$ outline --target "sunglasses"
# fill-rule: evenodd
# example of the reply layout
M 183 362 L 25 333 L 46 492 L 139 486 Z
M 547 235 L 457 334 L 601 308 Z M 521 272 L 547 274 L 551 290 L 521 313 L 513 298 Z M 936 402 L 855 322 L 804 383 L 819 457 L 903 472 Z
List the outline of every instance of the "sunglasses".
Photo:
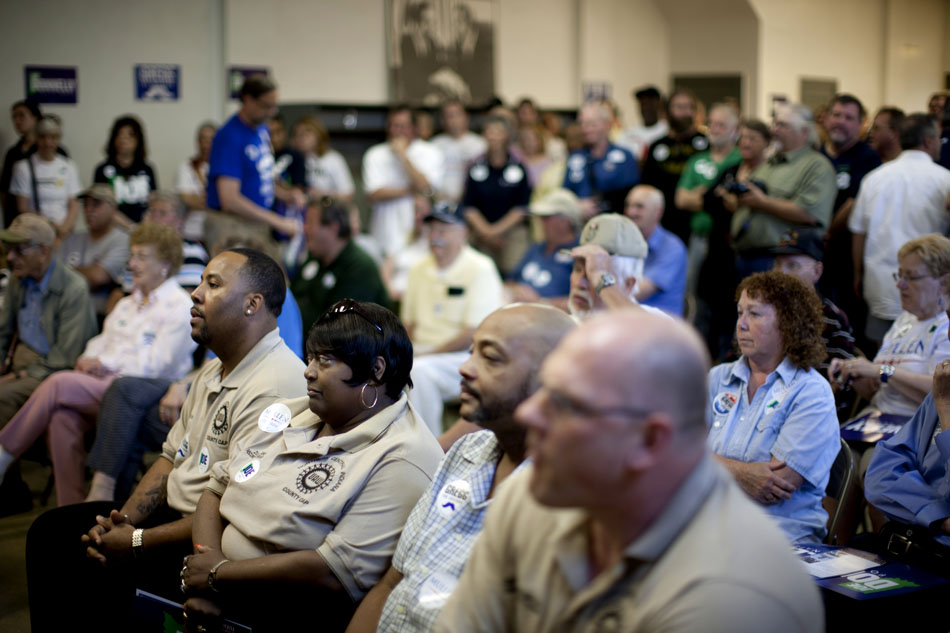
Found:
M 351 299 L 344 299 L 334 304 L 327 312 L 327 315 L 353 313 L 362 318 L 372 325 L 380 334 L 384 334 L 382 328 L 368 316 L 355 300 Z

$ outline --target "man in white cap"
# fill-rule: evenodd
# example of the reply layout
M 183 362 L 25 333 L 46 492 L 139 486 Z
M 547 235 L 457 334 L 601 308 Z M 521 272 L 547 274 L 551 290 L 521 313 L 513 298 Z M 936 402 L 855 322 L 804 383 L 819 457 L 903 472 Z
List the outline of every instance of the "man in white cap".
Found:
M 97 326 L 86 281 L 75 271 L 53 255 L 56 233 L 49 221 L 35 213 L 24 213 L 17 216 L 6 230 L 0 232 L 0 236 L 13 277 L 7 286 L 0 316 L 0 353 L 4 354 L 0 368 L 0 427 L 4 426 L 29 397 L 44 378 L 56 371 L 72 368 L 87 342 L 96 332 Z M 32 500 L 15 467 L 4 475 L 4 485 L 0 486 L 0 512 L 18 512 L 28 508 Z
M 579 201 L 574 193 L 566 189 L 556 189 L 529 207 L 530 213 L 540 219 L 545 239 L 531 246 L 507 283 L 506 289 L 513 300 L 525 302 L 544 302 L 566 310 L 573 259 L 566 251 L 578 246 L 578 238 L 582 220 Z

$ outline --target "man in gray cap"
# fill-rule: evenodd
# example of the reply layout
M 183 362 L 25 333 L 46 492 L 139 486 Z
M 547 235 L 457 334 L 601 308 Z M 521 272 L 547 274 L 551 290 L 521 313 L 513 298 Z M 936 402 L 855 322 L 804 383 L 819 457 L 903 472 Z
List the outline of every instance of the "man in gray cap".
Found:
M 544 302 L 566 310 L 573 259 L 564 249 L 571 249 L 578 245 L 578 236 L 582 221 L 579 200 L 574 193 L 566 189 L 555 189 L 529 208 L 531 214 L 539 218 L 543 229 L 544 240 L 531 246 L 507 283 L 506 288 L 512 300 L 524 302 Z
M 0 232 L 0 236 L 13 277 L 6 289 L 3 307 L 0 311 L 0 353 L 4 354 L 0 374 L 0 427 L 5 426 L 43 379 L 53 372 L 73 367 L 85 344 L 96 333 L 96 322 L 86 282 L 79 274 L 53 255 L 56 233 L 50 222 L 34 212 L 17 215 L 8 229 Z M 15 468 L 8 471 L 0 488 L 0 513 L 19 512 L 32 503 L 28 492 Z
M 88 232 L 72 234 L 63 241 L 57 253 L 66 263 L 75 268 L 86 280 L 92 295 L 96 313 L 101 316 L 106 315 L 109 295 L 112 290 L 121 286 L 129 257 L 128 234 L 116 224 L 117 201 L 111 187 L 100 183 L 92 186 L 78 196 L 84 203 L 84 211 Z
M 666 314 L 654 307 L 639 304 L 635 298 L 638 280 L 643 274 L 644 262 L 648 252 L 648 245 L 637 225 L 627 217 L 617 214 L 601 214 L 588 221 L 581 234 L 580 245 L 571 251 L 574 261 L 570 282 L 569 309 L 573 316 L 583 319 L 595 312 L 607 309 L 618 309 L 637 306 L 649 312 L 662 315 Z

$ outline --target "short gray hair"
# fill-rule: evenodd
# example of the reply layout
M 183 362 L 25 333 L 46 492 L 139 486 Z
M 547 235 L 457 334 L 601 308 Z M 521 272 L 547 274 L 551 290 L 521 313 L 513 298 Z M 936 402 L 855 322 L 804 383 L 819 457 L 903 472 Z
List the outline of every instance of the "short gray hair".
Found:
M 777 111 L 782 109 L 794 118 L 796 128 L 807 131 L 807 141 L 809 145 L 814 146 L 818 144 L 819 138 L 815 123 L 814 116 L 810 108 L 803 104 L 795 103 L 788 103 L 777 106 Z
M 617 283 L 620 287 L 625 288 L 625 281 L 631 278 L 637 279 L 637 283 L 631 289 L 628 295 L 630 299 L 635 300 L 635 295 L 638 289 L 640 279 L 643 273 L 644 265 L 644 259 L 635 257 L 620 255 L 610 255 L 610 267 L 617 279 Z

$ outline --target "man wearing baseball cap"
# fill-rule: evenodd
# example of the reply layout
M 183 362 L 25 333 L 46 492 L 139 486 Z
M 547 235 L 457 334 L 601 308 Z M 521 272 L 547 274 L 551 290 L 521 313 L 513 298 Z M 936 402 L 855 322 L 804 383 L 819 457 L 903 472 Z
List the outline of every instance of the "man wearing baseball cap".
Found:
M 86 282 L 79 274 L 52 254 L 57 235 L 49 221 L 35 213 L 24 213 L 17 216 L 6 230 L 0 231 L 0 237 L 13 277 L 7 286 L 0 316 L 0 353 L 4 354 L 0 368 L 0 427 L 5 426 L 44 378 L 56 371 L 73 367 L 85 344 L 96 332 L 97 326 Z M 0 515 L 24 511 L 32 505 L 31 496 L 15 466 L 6 473 L 0 488 Z
M 118 205 L 112 189 L 109 184 L 93 184 L 77 197 L 84 202 L 84 215 L 89 231 L 84 233 L 74 233 L 64 240 L 56 254 L 85 278 L 92 293 L 94 308 L 99 316 L 106 315 L 109 295 L 113 288 L 121 287 L 129 256 L 128 235 L 115 221 Z
M 574 193 L 566 189 L 555 189 L 528 208 L 531 214 L 539 218 L 543 229 L 544 240 L 531 246 L 506 284 L 506 288 L 512 300 L 524 302 L 544 302 L 566 310 L 573 259 L 567 251 L 578 245 L 578 236 L 582 221 L 579 200 Z
M 822 275 L 824 252 L 823 237 L 819 231 L 802 228 L 787 230 L 782 236 L 777 246 L 770 250 L 775 257 L 773 269 L 796 277 L 808 284 L 816 287 Z M 822 303 L 825 326 L 822 335 L 828 354 L 822 365 L 822 369 L 826 371 L 831 358 L 854 359 L 855 346 L 853 333 L 847 316 L 840 308 L 819 292 Z
M 637 306 L 651 313 L 662 315 L 667 314 L 654 307 L 639 304 L 635 298 L 648 250 L 648 245 L 637 225 L 628 217 L 617 214 L 602 214 L 590 219 L 585 225 L 580 238 L 580 245 L 571 251 L 574 262 L 570 280 L 569 309 L 572 315 L 583 320 L 595 312 L 607 309 L 619 309 Z

